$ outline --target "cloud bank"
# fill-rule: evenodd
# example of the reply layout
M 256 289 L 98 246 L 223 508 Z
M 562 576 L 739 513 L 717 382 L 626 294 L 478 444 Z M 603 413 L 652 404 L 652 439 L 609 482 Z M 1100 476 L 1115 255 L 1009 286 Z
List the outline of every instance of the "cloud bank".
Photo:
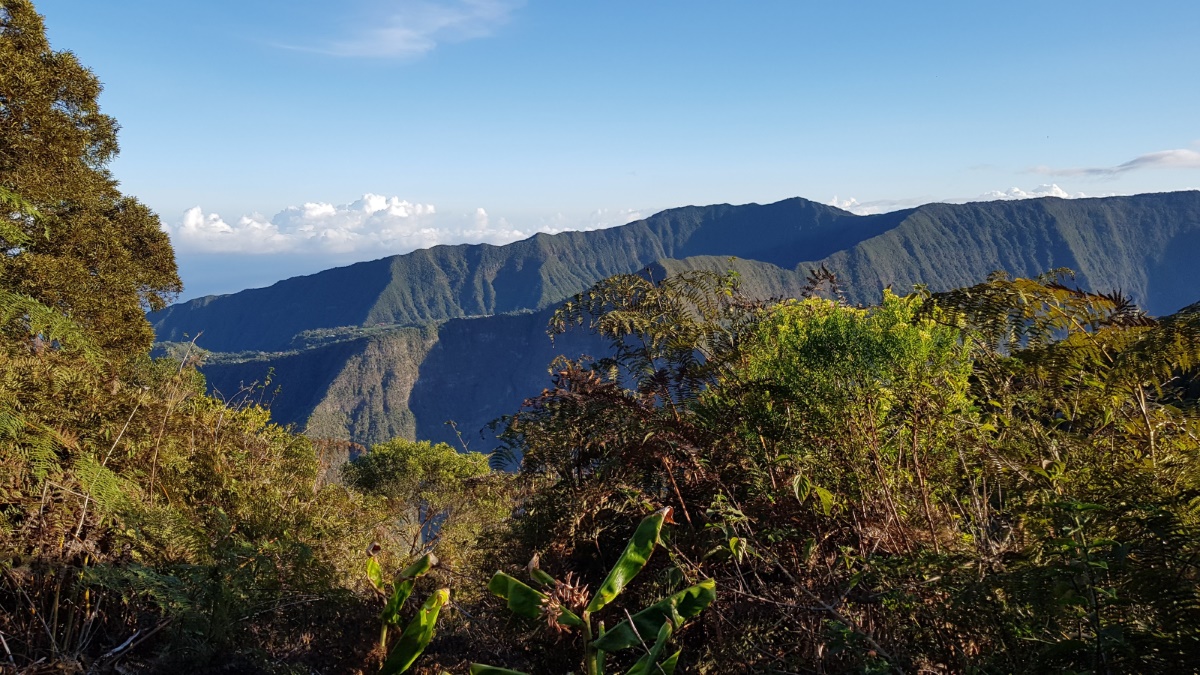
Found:
M 1114 193 L 1098 194 L 1087 194 L 1080 192 L 1070 193 L 1055 184 L 1043 184 L 1029 190 L 1025 190 L 1015 187 L 1004 190 L 993 190 L 974 197 L 960 197 L 940 199 L 926 199 L 914 198 L 890 200 L 877 200 L 862 202 L 854 198 L 840 199 L 836 196 L 829 202 L 830 205 L 860 215 L 870 215 L 914 207 L 928 203 L 958 203 L 1029 199 L 1045 197 L 1054 197 L 1066 199 L 1110 196 Z
M 1188 149 L 1174 149 L 1144 154 L 1119 165 L 1108 167 L 1053 168 L 1044 166 L 1033 167 L 1029 172 L 1052 176 L 1074 176 L 1112 178 L 1129 172 L 1150 169 L 1200 169 L 1200 152 Z
M 582 218 L 570 218 L 560 213 L 528 226 L 516 227 L 503 217 L 495 217 L 482 207 L 468 213 L 442 215 L 434 206 L 368 193 L 358 200 L 341 206 L 318 201 L 285 208 L 269 219 L 257 213 L 229 220 L 216 213 L 207 213 L 199 205 L 187 210 L 176 224 L 164 226 L 179 250 L 190 253 L 331 255 L 343 258 L 381 257 L 442 244 L 479 243 L 504 244 L 529 237 L 538 232 L 554 233 L 569 230 L 591 230 L 621 225 L 644 217 L 642 210 L 628 209 L 617 210 L 599 209 Z
M 318 50 L 335 56 L 381 58 L 414 58 L 424 55 L 444 43 L 456 43 L 488 36 L 509 20 L 510 15 L 523 4 L 523 0 L 454 0 L 437 2 L 432 0 L 399 0 L 384 16 L 371 18 L 372 25 L 358 27 L 350 37 L 329 43 Z

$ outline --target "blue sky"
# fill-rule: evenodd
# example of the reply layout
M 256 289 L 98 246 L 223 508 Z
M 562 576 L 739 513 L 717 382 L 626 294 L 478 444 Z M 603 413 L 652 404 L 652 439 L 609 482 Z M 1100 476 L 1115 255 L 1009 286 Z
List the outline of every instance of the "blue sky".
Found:
M 439 243 L 510 241 L 536 232 L 609 226 L 682 204 L 768 202 L 797 195 L 867 213 L 933 201 L 1042 195 L 1085 196 L 1200 188 L 1200 87 L 1196 86 L 1200 2 L 776 2 L 492 0 L 210 0 L 203 2 L 38 0 L 54 48 L 73 50 L 105 83 L 102 108 L 121 122 L 122 156 L 111 166 L 123 188 L 158 211 L 175 241 L 188 297 L 261 285 L 287 276 Z

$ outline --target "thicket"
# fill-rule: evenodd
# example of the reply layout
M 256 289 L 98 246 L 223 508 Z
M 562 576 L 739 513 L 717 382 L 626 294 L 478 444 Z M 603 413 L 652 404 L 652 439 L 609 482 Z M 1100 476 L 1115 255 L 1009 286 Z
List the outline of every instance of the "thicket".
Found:
M 646 504 L 674 506 L 677 522 L 660 575 L 665 592 L 694 579 L 715 579 L 720 598 L 687 636 L 681 668 L 703 672 L 1191 672 L 1200 666 L 1200 486 L 1196 368 L 1200 354 L 1200 314 L 1193 309 L 1156 321 L 1118 295 L 1091 294 L 1062 284 L 1063 271 L 1038 279 L 1010 279 L 1001 273 L 976 286 L 934 295 L 922 289 L 903 297 L 886 290 L 878 307 L 852 307 L 839 300 L 835 276 L 819 270 L 805 299 L 755 304 L 738 296 L 735 277 L 688 273 L 657 283 L 636 275 L 611 278 L 569 302 L 557 313 L 554 331 L 584 325 L 611 339 L 612 356 L 593 362 L 561 361 L 552 388 L 530 401 L 508 426 L 509 453 L 523 453 L 521 473 L 539 486 L 512 523 L 522 553 L 539 555 L 542 566 L 581 570 L 586 579 Z
M 115 124 L 95 107 L 100 84 L 70 53 L 51 51 L 38 16 L 26 0 L 0 0 L 0 667 L 14 672 L 399 672 L 597 672 L 606 661 L 610 672 L 1190 672 L 1200 668 L 1200 379 L 1200 308 L 1149 318 L 1122 297 L 1073 289 L 1062 272 L 1035 279 L 991 278 L 975 286 L 942 293 L 885 294 L 876 307 L 849 306 L 828 269 L 816 270 L 802 298 L 759 302 L 742 296 L 736 274 L 618 275 L 564 303 L 549 331 L 592 330 L 609 339 L 609 353 L 554 362 L 549 387 L 507 418 L 493 464 L 520 463 L 516 475 L 491 471 L 485 456 L 400 439 L 371 447 L 308 439 L 272 424 L 254 392 L 231 402 L 208 396 L 189 345 L 177 345 L 172 358 L 152 359 L 145 310 L 162 306 L 179 287 L 172 252 L 152 212 L 119 192 L 105 167 L 116 151 Z

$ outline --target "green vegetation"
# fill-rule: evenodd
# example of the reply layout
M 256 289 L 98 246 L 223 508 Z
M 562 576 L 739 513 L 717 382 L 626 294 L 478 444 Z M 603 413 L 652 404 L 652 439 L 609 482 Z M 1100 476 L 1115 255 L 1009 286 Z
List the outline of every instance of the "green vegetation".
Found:
M 426 554 L 398 574 L 393 585 L 385 581 L 382 567 L 372 558 L 368 559 L 367 570 L 368 579 L 377 592 L 388 599 L 381 616 L 382 626 L 380 638 L 380 649 L 388 654 L 380 672 L 384 675 L 396 675 L 407 671 L 426 648 L 433 636 L 437 618 L 441 608 L 449 601 L 449 589 L 439 589 L 427 599 L 417 614 L 405 628 L 397 644 L 389 651 L 387 647 L 388 626 L 399 626 L 401 610 L 413 591 L 416 579 L 428 573 L 439 560 L 432 554 Z
M 687 620 L 696 616 L 716 599 L 715 584 L 709 579 L 648 606 L 606 631 L 603 622 L 593 625 L 593 617 L 619 595 L 630 581 L 644 568 L 658 543 L 664 523 L 671 523 L 672 507 L 666 507 L 645 518 L 634 532 L 624 550 L 589 601 L 586 587 L 573 583 L 573 574 L 569 572 L 561 582 L 539 568 L 537 556 L 528 565 L 529 578 L 542 590 L 536 589 L 503 572 L 497 572 L 489 584 L 489 590 L 505 601 L 512 612 L 527 619 L 543 619 L 554 632 L 568 632 L 575 628 L 583 633 L 584 650 L 581 660 L 586 675 L 602 675 L 608 653 L 639 647 L 644 651 L 629 672 L 639 674 L 659 673 L 665 675 L 673 673 L 680 656 L 679 650 L 664 658 L 663 651 L 672 634 Z M 470 670 L 473 675 L 519 672 L 473 663 Z
M 593 363 L 561 363 L 553 387 L 511 420 L 509 453 L 524 452 L 522 472 L 542 486 L 513 524 L 527 550 L 542 552 L 542 560 L 577 568 L 616 544 L 621 520 L 647 502 L 673 505 L 688 524 L 672 536 L 672 562 L 662 577 L 714 578 L 723 595 L 701 619 L 700 656 L 690 663 L 757 672 L 851 671 L 1100 672 L 1191 671 L 1200 661 L 1200 570 L 1197 566 L 1198 424 L 1195 377 L 1200 351 L 1200 317 L 1193 311 L 1151 320 L 1122 297 L 1091 294 L 1063 285 L 1058 274 L 1031 280 L 995 275 L 983 284 L 944 293 L 885 294 L 881 305 L 862 309 L 818 297 L 764 305 L 740 300 L 734 279 L 695 274 L 653 284 L 639 277 L 613 277 L 563 307 L 556 324 L 560 331 L 582 322 L 611 340 L 613 357 Z
M 802 275 L 751 263 L 714 273 L 715 258 L 664 264 L 648 273 L 611 275 L 551 310 L 352 335 L 355 330 L 308 336 L 321 345 L 267 363 L 304 363 L 305 354 L 338 354 L 380 385 L 403 376 L 419 411 L 422 369 L 451 361 L 504 383 L 496 356 L 519 370 L 552 363 L 550 384 L 501 422 L 502 448 L 488 456 L 409 438 L 400 416 L 369 448 L 336 438 L 315 441 L 271 422 L 267 381 L 225 401 L 209 395 L 191 343 L 153 360 L 142 308 L 159 306 L 177 286 L 171 250 L 148 211 L 117 192 L 104 167 L 115 151 L 114 123 L 95 108 L 98 83 L 70 54 L 49 51 L 39 18 L 26 0 L 0 0 L 0 476 L 0 667 L 16 673 L 237 672 L 533 673 L 814 672 L 1194 672 L 1200 662 L 1200 303 L 1157 319 L 1122 296 L 1080 291 L 1062 270 L 1029 279 L 999 273 L 954 289 L 986 255 L 945 269 L 935 286 L 884 290 L 878 302 L 856 306 L 864 281 L 848 286 L 833 263 Z M 1056 201 L 1037 206 L 1073 252 L 1093 228 L 1136 214 L 1132 200 L 1089 202 L 1068 219 Z M 669 218 L 694 218 L 690 241 L 723 247 L 722 231 L 698 225 L 740 217 L 732 206 L 685 210 L 643 224 L 666 242 Z M 819 240 L 838 228 L 839 212 L 796 205 L 758 210 L 763 232 L 785 232 L 788 208 L 808 208 Z M 1104 283 L 1100 271 L 1150 254 L 1126 241 L 1087 257 L 1089 285 Z M 555 359 L 515 341 L 548 324 L 561 352 L 584 346 L 598 358 Z M 503 408 L 509 400 L 462 378 L 449 389 L 462 406 Z M 990 226 L 1019 228 L 1026 206 L 994 205 L 975 210 Z M 344 373 L 333 367 L 301 373 L 319 399 Z M 870 261 L 880 240 L 903 235 L 904 223 L 873 239 L 837 249 Z M 954 206 L 897 215 L 932 229 Z M 353 408 L 330 406 L 328 428 L 345 433 Z M 1144 235 L 1149 249 L 1167 245 L 1187 227 Z M 1155 197 L 1190 218 L 1194 197 Z M 775 288 L 792 298 L 768 300 L 743 284 Z M 537 238 L 529 245 L 550 248 L 572 239 Z M 401 405 L 382 395 L 384 419 Z M 1146 288 L 1162 280 L 1150 265 Z

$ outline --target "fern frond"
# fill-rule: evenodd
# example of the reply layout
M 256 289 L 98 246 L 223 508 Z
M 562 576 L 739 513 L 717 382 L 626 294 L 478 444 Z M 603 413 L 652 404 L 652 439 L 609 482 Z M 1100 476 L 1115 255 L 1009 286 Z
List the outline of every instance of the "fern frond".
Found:
M 0 326 L 6 329 L 15 329 L 30 339 L 56 344 L 65 351 L 79 354 L 94 365 L 100 362 L 99 351 L 88 335 L 67 316 L 29 296 L 24 294 L 0 290 Z
M 90 454 L 82 454 L 75 461 L 72 468 L 83 492 L 93 500 L 101 511 L 108 513 L 117 513 L 128 507 L 129 495 L 136 493 L 136 487 L 131 485 Z

